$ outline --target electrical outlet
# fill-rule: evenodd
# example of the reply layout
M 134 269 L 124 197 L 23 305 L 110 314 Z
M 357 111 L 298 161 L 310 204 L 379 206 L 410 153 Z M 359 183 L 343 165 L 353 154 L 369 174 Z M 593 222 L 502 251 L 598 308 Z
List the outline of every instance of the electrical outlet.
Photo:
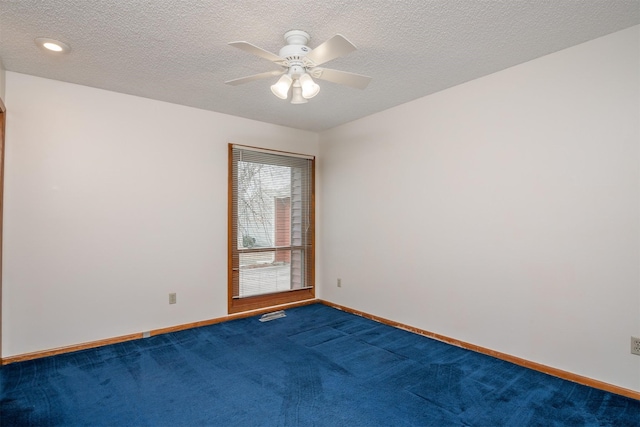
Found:
M 342 282 L 340 278 L 338 278 L 337 281 L 337 287 L 342 287 Z
M 169 304 L 176 304 L 177 300 L 176 293 L 169 293 Z
M 631 336 L 631 353 L 636 355 L 640 355 L 640 338 Z

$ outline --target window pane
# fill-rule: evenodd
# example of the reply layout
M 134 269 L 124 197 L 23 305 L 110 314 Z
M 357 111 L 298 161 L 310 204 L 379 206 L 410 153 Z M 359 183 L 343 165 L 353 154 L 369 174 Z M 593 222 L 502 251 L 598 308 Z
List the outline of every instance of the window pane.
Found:
M 274 247 L 277 240 L 282 240 L 282 236 L 276 236 L 276 227 L 277 199 L 289 198 L 291 193 L 291 168 L 287 167 L 256 163 L 239 161 L 238 166 L 238 248 Z M 288 246 L 288 242 L 284 245 Z
M 279 250 L 277 251 L 256 252 L 240 254 L 239 281 L 238 297 L 244 297 L 305 288 L 304 279 L 305 275 L 304 266 L 304 250 Z
M 240 255 L 240 278 L 239 297 L 244 297 L 272 293 L 282 291 L 287 291 L 291 289 L 291 264 L 283 262 L 276 262 L 276 252 L 268 251 L 270 252 L 263 252 L 243 254 Z M 282 252 L 288 253 L 291 251 L 283 251 Z

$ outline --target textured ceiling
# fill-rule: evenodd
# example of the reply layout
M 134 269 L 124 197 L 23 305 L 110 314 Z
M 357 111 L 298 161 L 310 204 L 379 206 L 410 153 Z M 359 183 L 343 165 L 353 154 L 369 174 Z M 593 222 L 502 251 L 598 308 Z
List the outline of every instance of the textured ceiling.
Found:
M 197 1 L 161 0 L 0 0 L 0 56 L 7 70 L 95 87 L 313 131 L 321 131 L 438 91 L 640 23 L 640 0 L 441 0 L 367 1 L 327 0 L 320 2 L 295 0 Z M 358 47 L 359 51 L 327 63 L 327 67 L 372 76 L 373 80 L 364 91 L 320 81 L 321 92 L 306 105 L 293 105 L 272 95 L 268 87 L 278 78 L 257 81 L 236 87 L 225 85 L 224 81 L 278 68 L 271 63 L 227 45 L 231 41 L 245 40 L 277 54 L 284 43 L 283 33 L 291 29 L 303 29 L 311 35 L 310 48 L 316 46 L 335 34 L 342 34 Z M 71 54 L 61 56 L 45 52 L 34 44 L 35 37 L 51 37 L 71 45 Z

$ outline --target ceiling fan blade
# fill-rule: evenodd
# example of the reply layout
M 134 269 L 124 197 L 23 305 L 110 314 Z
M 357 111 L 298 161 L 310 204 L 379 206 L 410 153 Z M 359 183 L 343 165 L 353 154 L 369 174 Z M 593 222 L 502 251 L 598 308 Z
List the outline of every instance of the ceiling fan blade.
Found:
M 319 79 L 329 81 L 331 82 L 349 86 L 360 89 L 365 89 L 372 79 L 371 77 L 353 73 L 331 69 L 322 68 L 318 68 L 313 70 L 312 76 Z
M 347 54 L 356 50 L 357 48 L 343 36 L 339 34 L 337 34 L 314 49 L 308 54 L 307 54 L 305 58 L 313 62 L 313 64 L 317 66 Z
M 257 74 L 236 79 L 227 81 L 224 83 L 235 86 L 246 83 L 265 78 L 276 76 L 283 74 L 286 70 L 276 70 L 278 71 L 273 71 Z
M 280 64 L 284 62 L 285 60 L 277 55 L 263 49 L 250 43 L 243 41 L 229 42 L 228 44 L 244 51 L 255 55 L 276 63 Z

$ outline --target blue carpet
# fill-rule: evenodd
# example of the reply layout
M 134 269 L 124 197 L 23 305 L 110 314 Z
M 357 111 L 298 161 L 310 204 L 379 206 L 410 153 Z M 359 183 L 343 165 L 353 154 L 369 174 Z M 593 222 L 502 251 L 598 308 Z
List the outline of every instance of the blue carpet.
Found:
M 68 354 L 7 365 L 0 369 L 0 416 L 2 426 L 97 425 L 124 426 L 578 426 L 640 426 L 640 401 L 579 385 L 378 323 L 322 305 L 317 304 L 288 310 L 287 317 L 263 323 L 255 317 Z

